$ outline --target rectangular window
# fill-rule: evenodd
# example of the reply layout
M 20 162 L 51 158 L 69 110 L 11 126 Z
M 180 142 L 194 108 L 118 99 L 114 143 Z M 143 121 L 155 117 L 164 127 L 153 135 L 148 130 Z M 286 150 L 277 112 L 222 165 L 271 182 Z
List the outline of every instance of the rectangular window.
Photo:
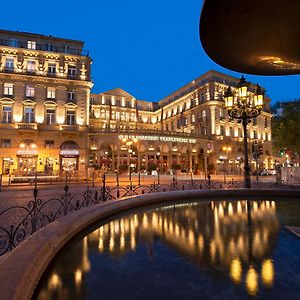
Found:
M 52 109 L 47 108 L 46 111 L 46 124 L 49 125 L 53 125 L 55 122 L 55 109 L 50 108 Z
M 26 89 L 25 93 L 26 97 L 34 97 L 35 95 L 35 89 L 34 87 L 30 85 L 26 85 Z
M 220 135 L 224 136 L 224 127 L 222 124 L 220 127 Z
M 75 77 L 76 75 L 76 66 L 69 65 L 68 68 L 68 76 L 71 77 Z
M 24 122 L 27 123 L 34 123 L 34 108 L 32 107 L 25 107 L 24 110 Z
M 12 37 L 9 41 L 9 46 L 14 47 L 18 47 L 19 45 L 19 41 L 17 39 L 13 38 Z
M 234 128 L 232 127 L 230 127 L 230 136 L 233 137 L 234 137 Z
M 47 51 L 53 51 L 53 44 L 47 44 Z
M 4 95 L 9 96 L 13 96 L 14 92 L 14 85 L 11 83 L 4 83 Z
M 74 101 L 75 99 L 75 92 L 71 91 L 69 92 L 68 93 L 68 100 Z
M 55 99 L 55 88 L 53 87 L 48 87 L 47 90 L 47 98 L 50 99 Z
M 117 99 L 116 102 L 116 106 L 121 106 L 121 103 L 120 99 Z
M 56 65 L 54 64 L 49 64 L 48 67 L 48 75 L 55 75 L 56 73 Z
M 10 106 L 3 106 L 2 109 L 2 123 L 11 123 L 12 119 L 12 107 Z
M 202 121 L 205 122 L 206 120 L 206 110 L 203 110 L 202 113 Z
M 11 140 L 9 139 L 2 139 L 1 142 L 1 147 L 4 148 L 11 148 Z
M 66 124 L 69 125 L 74 125 L 75 123 L 75 111 L 73 110 L 67 110 L 66 115 Z
M 45 140 L 45 148 L 48 149 L 53 149 L 54 147 L 54 141 L 52 140 Z
M 191 119 L 192 123 L 195 123 L 195 115 L 193 113 Z
M 30 73 L 35 73 L 36 71 L 36 66 L 35 61 L 33 61 L 29 60 L 28 62 L 27 60 L 27 72 Z
M 12 58 L 6 58 L 5 65 L 5 71 L 10 72 L 14 70 L 14 59 Z
M 34 41 L 27 41 L 27 48 L 30 49 L 36 49 L 36 42 Z

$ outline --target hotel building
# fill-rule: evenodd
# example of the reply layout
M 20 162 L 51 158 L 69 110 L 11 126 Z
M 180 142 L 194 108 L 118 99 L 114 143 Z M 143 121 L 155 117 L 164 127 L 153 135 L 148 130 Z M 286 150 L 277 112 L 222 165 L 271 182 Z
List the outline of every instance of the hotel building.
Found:
M 66 169 L 74 169 L 84 172 L 87 154 L 87 126 L 89 122 L 89 105 L 90 91 L 93 85 L 90 76 L 91 59 L 87 52 L 83 52 L 83 41 L 65 39 L 37 34 L 0 30 L 0 114 L 1 121 L 0 130 L 1 134 L 0 149 L 0 166 L 2 174 L 11 174 L 20 175 L 38 172 L 45 174 L 57 174 Z
M 83 42 L 79 41 L 29 33 L 0 30 L 0 130 L 1 134 L 0 147 L 0 173 L 4 175 L 31 175 L 37 173 L 47 175 L 58 175 L 67 170 L 84 177 L 90 169 L 112 172 L 145 171 L 159 170 L 160 173 L 172 173 L 176 171 L 200 173 L 218 173 L 241 174 L 243 166 L 243 134 L 241 124 L 229 119 L 224 107 L 223 93 L 229 85 L 235 89 L 239 79 L 214 71 L 210 71 L 189 83 L 162 100 L 155 102 L 140 100 L 119 88 L 98 94 L 89 94 L 93 85 L 91 78 L 91 59 L 88 53 L 83 50 Z M 255 140 L 264 149 L 260 159 L 260 168 L 273 168 L 273 161 L 271 143 L 271 124 L 270 99 L 266 98 L 265 105 L 261 115 L 248 125 L 250 154 Z M 250 85 L 250 90 L 254 91 L 254 85 Z
M 224 108 L 223 94 L 228 86 L 236 87 L 240 79 L 214 71 L 210 71 L 158 102 L 151 102 L 139 100 L 122 89 L 117 89 L 91 96 L 91 112 L 89 138 L 90 156 L 90 164 L 108 170 L 127 170 L 129 165 L 135 170 L 148 170 L 159 169 L 161 173 L 168 173 L 177 169 L 182 171 L 206 174 L 208 170 L 213 173 L 241 174 L 243 170 L 243 136 L 242 125 L 236 121 L 229 119 L 228 115 Z M 266 96 L 264 109 L 259 117 L 253 119 L 252 123 L 248 125 L 249 139 L 249 153 L 251 154 L 254 143 L 264 151 L 259 160 L 260 168 L 273 168 L 271 136 L 271 126 L 270 99 Z M 255 86 L 250 83 L 250 90 L 254 91 Z M 253 170 L 255 163 L 253 159 L 252 164 Z

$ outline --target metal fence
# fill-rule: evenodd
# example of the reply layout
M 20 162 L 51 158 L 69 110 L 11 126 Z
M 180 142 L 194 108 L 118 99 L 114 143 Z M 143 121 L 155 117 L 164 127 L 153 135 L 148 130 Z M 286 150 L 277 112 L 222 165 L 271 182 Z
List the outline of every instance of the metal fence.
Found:
M 10 251 L 31 235 L 48 224 L 61 217 L 85 207 L 103 202 L 126 197 L 145 194 L 161 192 L 185 190 L 218 189 L 238 189 L 243 187 L 243 183 L 232 180 L 224 183 L 209 181 L 192 180 L 179 183 L 175 179 L 169 184 L 165 184 L 153 183 L 149 185 L 139 184 L 135 185 L 131 183 L 126 186 L 120 186 L 118 185 L 111 187 L 106 186 L 107 182 L 104 176 L 100 187 L 87 187 L 83 193 L 76 193 L 72 194 L 69 189 L 69 183 L 67 177 L 65 184 L 63 194 L 59 197 L 44 200 L 38 197 L 38 191 L 37 180 L 35 183 L 32 200 L 28 202 L 26 206 L 17 205 L 1 210 L 0 211 L 0 255 Z

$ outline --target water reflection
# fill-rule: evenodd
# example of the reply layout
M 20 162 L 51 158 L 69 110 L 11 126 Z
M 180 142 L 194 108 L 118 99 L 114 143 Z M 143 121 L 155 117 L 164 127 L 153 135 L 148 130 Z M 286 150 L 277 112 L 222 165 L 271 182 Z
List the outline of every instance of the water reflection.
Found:
M 252 202 L 242 201 L 218 202 L 183 204 L 164 207 L 153 211 L 131 215 L 120 219 L 114 220 L 102 226 L 83 238 L 82 242 L 76 245 L 76 254 L 81 251 L 81 257 L 79 261 L 77 255 L 71 254 L 63 258 L 72 266 L 73 282 L 68 279 L 64 265 L 57 266 L 48 279 L 48 286 L 43 288 L 39 295 L 39 299 L 48 299 L 49 293 L 59 298 L 69 294 L 68 298 L 84 299 L 85 276 L 93 269 L 90 259 L 96 255 L 105 255 L 120 259 L 126 255 L 135 251 L 141 245 L 146 245 L 148 256 L 155 256 L 154 242 L 158 240 L 188 259 L 192 261 L 194 265 L 215 268 L 230 279 L 235 286 L 245 287 L 249 295 L 255 295 L 259 293 L 259 287 L 271 288 L 274 283 L 274 264 L 271 258 L 274 243 L 279 230 L 279 224 L 277 219 L 275 201 L 256 201 Z

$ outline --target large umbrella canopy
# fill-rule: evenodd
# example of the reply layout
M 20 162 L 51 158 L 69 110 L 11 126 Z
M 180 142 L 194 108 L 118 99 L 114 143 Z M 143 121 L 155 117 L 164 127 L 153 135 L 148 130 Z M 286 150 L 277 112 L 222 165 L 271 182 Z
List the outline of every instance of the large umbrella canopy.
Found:
M 200 21 L 200 37 L 204 50 L 213 61 L 224 67 L 238 72 L 259 75 L 277 75 L 296 74 L 300 73 L 300 0 L 205 0 L 201 14 Z

